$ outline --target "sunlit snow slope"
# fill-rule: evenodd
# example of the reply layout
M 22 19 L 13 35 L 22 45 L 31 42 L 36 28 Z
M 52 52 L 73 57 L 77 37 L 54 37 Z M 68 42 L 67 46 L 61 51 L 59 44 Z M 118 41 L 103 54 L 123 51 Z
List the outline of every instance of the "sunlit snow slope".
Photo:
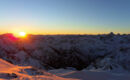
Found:
M 9 80 L 7 79 L 11 80 L 9 79 L 18 80 L 76 80 L 78 79 L 74 79 L 66 78 L 67 79 L 59 77 L 54 75 L 41 70 L 40 70 L 30 67 L 29 66 L 25 67 L 16 66 L 5 61 L 1 59 L 0 60 L 0 80 Z

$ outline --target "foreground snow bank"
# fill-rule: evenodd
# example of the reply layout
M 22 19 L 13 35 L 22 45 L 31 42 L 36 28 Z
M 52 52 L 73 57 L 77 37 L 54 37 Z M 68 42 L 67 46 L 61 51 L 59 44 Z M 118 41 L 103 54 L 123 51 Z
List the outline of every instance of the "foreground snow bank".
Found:
M 116 73 L 104 71 L 91 71 L 85 70 L 79 71 L 69 70 L 63 69 L 60 69 L 56 70 L 50 70 L 49 72 L 61 77 L 68 78 L 74 78 L 82 80 L 130 80 L 130 73 Z
M 14 65 L 7 62 L 1 59 L 0 60 L 0 80 L 130 80 L 130 73 L 117 73 L 98 71 L 92 71 L 84 70 L 80 71 L 67 69 L 61 69 L 51 70 L 47 72 L 42 70 L 37 69 L 30 66 L 25 66 L 23 67 Z
M 0 60 L 0 80 L 12 80 L 10 79 L 17 80 L 76 80 L 78 79 L 65 78 L 59 77 L 50 73 L 44 72 L 46 71 L 36 69 L 29 66 L 24 67 L 18 66 L 16 66 L 5 61 L 1 59 Z

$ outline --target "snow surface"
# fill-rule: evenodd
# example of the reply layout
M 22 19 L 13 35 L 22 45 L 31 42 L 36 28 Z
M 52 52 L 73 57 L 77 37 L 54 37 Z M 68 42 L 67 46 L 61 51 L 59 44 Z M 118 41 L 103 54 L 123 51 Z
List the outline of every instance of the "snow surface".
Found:
M 41 72 L 41 69 L 39 73 L 37 69 L 33 69 L 33 68 L 29 66 L 23 67 L 14 65 L 7 62 L 1 59 L 0 60 L 0 80 L 8 80 L 12 79 L 15 80 L 76 80 L 78 79 L 65 78 L 59 77 L 55 75 L 48 73 L 44 71 L 42 71 Z
M 116 73 L 105 71 L 91 71 L 85 70 L 79 71 L 71 70 L 59 69 L 57 70 L 50 70 L 49 72 L 58 75 L 56 76 L 60 76 L 66 78 L 76 78 L 82 80 L 130 80 L 130 73 Z
M 72 71 L 65 73 L 57 74 L 57 76 L 60 76 L 66 78 L 76 78 L 82 80 L 130 80 L 130 74 L 122 73 L 112 73 L 108 72 L 96 71 L 92 71 L 85 70 L 81 71 Z
M 114 73 L 99 71 L 90 71 L 86 70 L 78 71 L 74 70 L 64 69 L 51 70 L 47 72 L 45 71 L 36 69 L 29 66 L 23 66 L 25 67 L 19 66 L 17 66 L 9 63 L 1 59 L 0 60 L 0 80 L 12 80 L 10 79 L 15 80 L 130 80 L 130 74 L 128 73 Z

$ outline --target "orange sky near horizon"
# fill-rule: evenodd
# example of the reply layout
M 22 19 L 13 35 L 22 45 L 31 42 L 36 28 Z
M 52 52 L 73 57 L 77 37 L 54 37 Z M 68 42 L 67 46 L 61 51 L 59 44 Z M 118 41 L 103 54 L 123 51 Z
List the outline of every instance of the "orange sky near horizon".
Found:
M 27 27 L 23 28 L 25 27 L 20 28 L 12 27 L 8 29 L 7 28 L 0 31 L 0 34 L 12 33 L 16 35 L 20 33 L 18 32 L 26 32 L 27 34 L 42 35 L 53 35 L 60 34 L 58 35 L 65 34 L 69 34 L 67 35 L 72 34 L 90 34 L 94 35 L 99 34 L 107 34 L 111 32 L 112 32 L 114 31 L 108 31 L 110 30 L 106 31 L 94 29 L 96 30 L 93 29 L 83 30 L 76 29 L 72 31 L 73 30 L 65 29 L 54 30 L 52 29 L 53 30 L 42 29 Z M 119 32 L 121 33 L 119 34 L 130 34 L 130 33 L 126 32 L 128 33 Z M 118 31 L 116 32 L 117 31 L 113 32 L 116 34 L 119 33 Z

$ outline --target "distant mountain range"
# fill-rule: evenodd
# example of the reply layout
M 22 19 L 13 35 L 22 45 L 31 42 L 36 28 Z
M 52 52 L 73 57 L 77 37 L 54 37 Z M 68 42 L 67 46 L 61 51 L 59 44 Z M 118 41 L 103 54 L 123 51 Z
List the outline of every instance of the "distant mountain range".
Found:
M 0 35 L 0 58 L 1 58 L 11 63 L 17 65 L 19 65 L 26 66 L 24 65 L 31 66 L 41 69 L 48 70 L 64 68 L 65 69 L 69 67 L 75 68 L 77 70 L 81 70 L 85 69 L 89 70 L 93 69 L 98 70 L 98 69 L 103 70 L 124 70 L 129 71 L 130 69 L 130 35 L 128 34 L 121 35 L 119 34 L 109 33 L 111 34 L 97 35 L 27 35 L 29 36 L 25 38 L 27 39 L 16 39 L 12 38 L 12 34 L 8 34 Z

